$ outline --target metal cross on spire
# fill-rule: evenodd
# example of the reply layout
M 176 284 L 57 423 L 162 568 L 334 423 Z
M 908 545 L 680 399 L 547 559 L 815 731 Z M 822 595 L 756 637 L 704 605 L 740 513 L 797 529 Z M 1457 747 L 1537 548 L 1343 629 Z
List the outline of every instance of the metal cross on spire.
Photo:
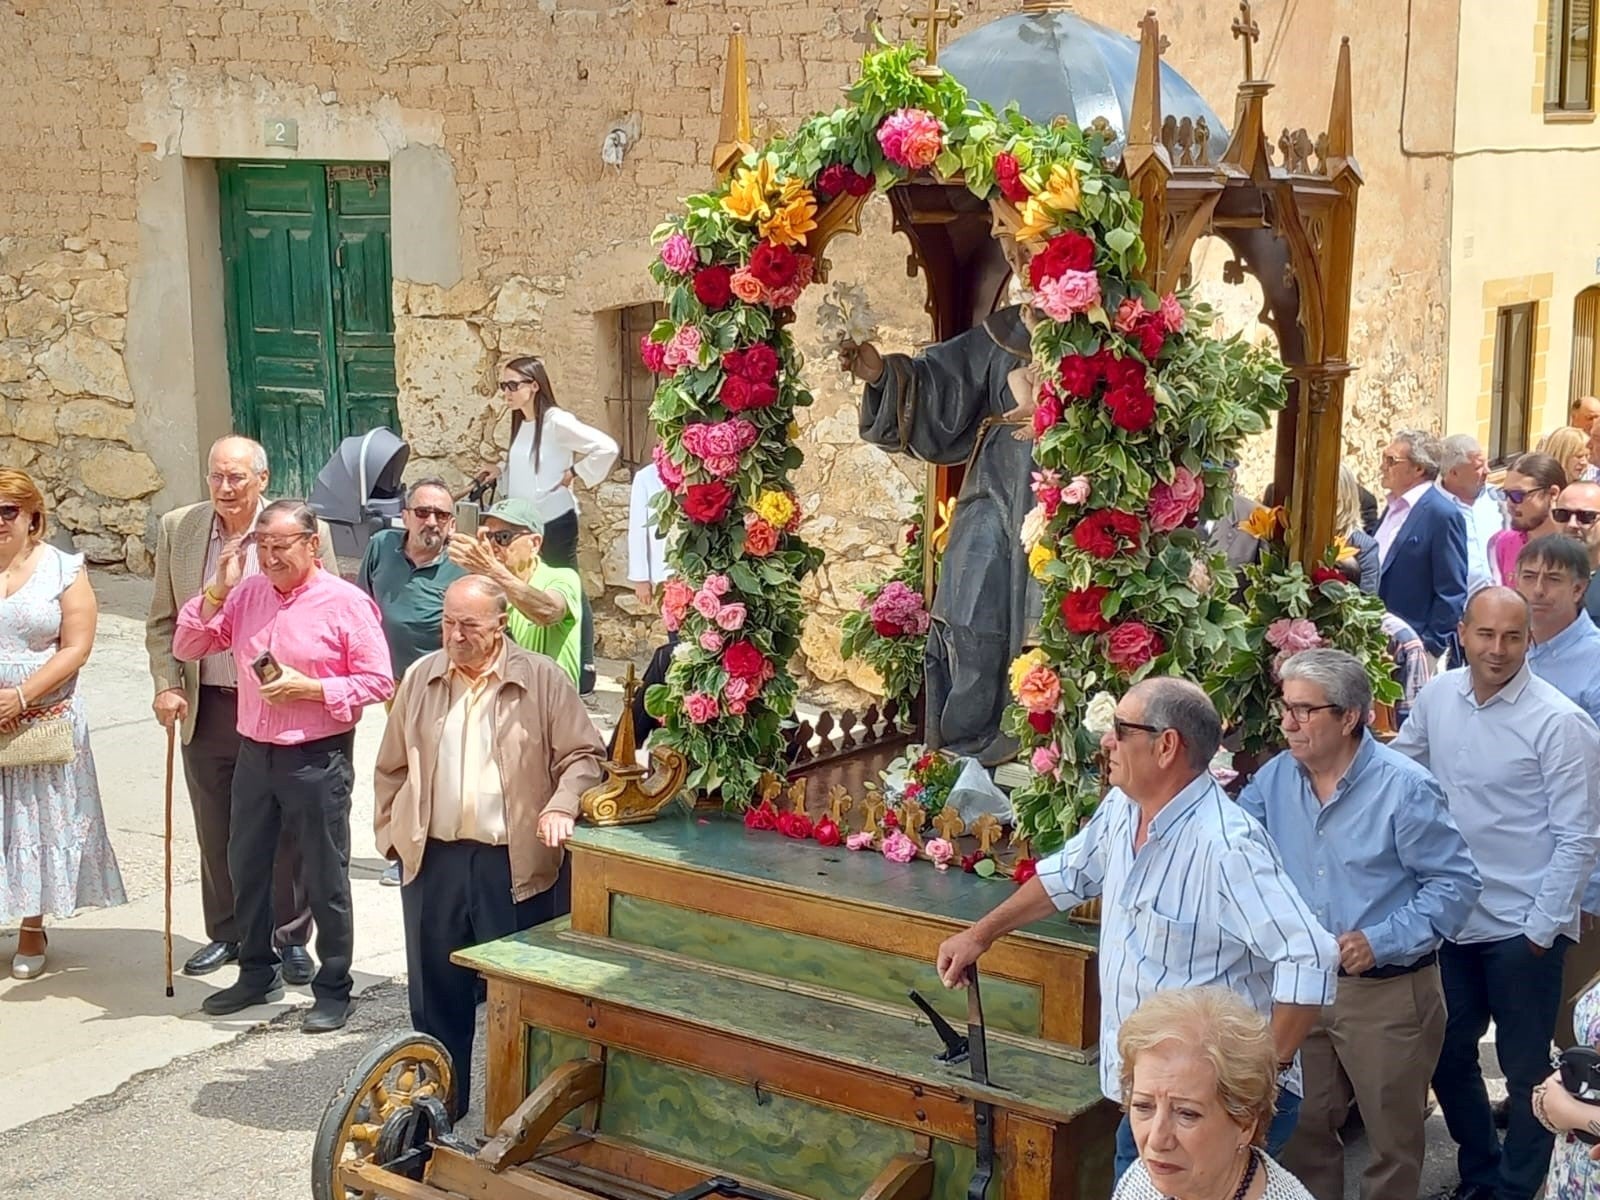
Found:
M 938 0 L 928 0 L 927 12 L 923 13 L 911 13 L 908 9 L 904 10 L 909 21 L 914 25 L 927 25 L 924 55 L 926 68 L 936 68 L 942 40 L 941 26 L 954 29 L 964 17 L 963 11 L 953 5 L 946 9 L 939 9 Z
M 1260 29 L 1258 24 L 1253 18 L 1251 0 L 1242 0 L 1239 6 L 1241 15 L 1233 21 L 1231 28 L 1233 36 L 1244 41 L 1244 79 L 1248 81 L 1255 78 L 1253 67 L 1253 47 L 1260 37 Z

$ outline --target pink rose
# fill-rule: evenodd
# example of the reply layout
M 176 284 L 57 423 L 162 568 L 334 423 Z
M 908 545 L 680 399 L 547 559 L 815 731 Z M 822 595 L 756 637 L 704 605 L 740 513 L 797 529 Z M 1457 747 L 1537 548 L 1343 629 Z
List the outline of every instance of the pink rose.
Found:
M 683 469 L 673 462 L 667 454 L 662 444 L 658 442 L 652 449 L 652 457 L 663 485 L 669 491 L 675 493 L 682 487 L 684 479 Z
M 686 323 L 675 332 L 667 345 L 664 357 L 664 364 L 670 367 L 697 366 L 702 344 L 702 336 L 697 326 Z
M 902 108 L 885 119 L 877 130 L 877 138 L 886 156 L 893 162 L 914 171 L 929 167 L 938 157 L 942 149 L 942 130 L 939 122 L 931 113 L 915 108 Z
M 1169 532 L 1181 526 L 1199 510 L 1204 494 L 1204 489 L 1200 477 L 1181 466 L 1176 469 L 1172 483 L 1159 481 L 1153 486 L 1149 501 L 1150 526 L 1157 532 Z
M 640 345 L 640 357 L 645 367 L 653 374 L 663 374 L 666 370 L 665 354 L 666 348 L 664 344 L 651 339 L 648 334 L 641 338 Z
M 702 650 L 712 654 L 720 654 L 723 648 L 723 639 L 720 633 L 714 630 L 705 630 L 699 636 L 698 643 Z
M 1266 639 L 1273 647 L 1284 652 L 1285 657 L 1301 651 L 1321 647 L 1323 641 L 1314 623 L 1306 618 L 1280 618 L 1269 625 L 1265 635 Z
M 1061 699 L 1061 683 L 1059 675 L 1051 667 L 1039 665 L 1031 668 L 1023 677 L 1017 689 L 1017 701 L 1031 713 L 1049 713 L 1055 710 Z
M 1092 271 L 1067 270 L 1057 278 L 1045 280 L 1036 291 L 1035 305 L 1054 320 L 1064 322 L 1097 306 L 1102 297 L 1098 275 Z
M 1118 307 L 1113 322 L 1113 328 L 1118 332 L 1126 335 L 1131 334 L 1136 330 L 1139 321 L 1146 310 L 1140 300 L 1131 296 L 1124 299 Z
M 704 590 L 719 598 L 727 594 L 731 588 L 731 582 L 727 574 L 715 573 L 707 576 L 702 585 Z
M 735 271 L 731 279 L 731 289 L 735 297 L 747 304 L 761 303 L 766 293 L 764 286 L 747 268 Z
M 904 832 L 896 830 L 886 837 L 881 848 L 883 855 L 891 861 L 898 863 L 907 863 L 917 856 L 916 844 Z
M 719 712 L 718 702 L 713 694 L 702 692 L 694 692 L 686 695 L 684 699 L 685 712 L 692 723 L 703 724 L 715 719 Z
M 1186 316 L 1185 310 L 1174 294 L 1169 293 L 1161 299 L 1159 309 L 1166 330 L 1171 333 L 1180 332 L 1184 327 Z
M 874 836 L 871 832 L 861 831 L 848 836 L 845 843 L 848 849 L 855 851 L 868 850 L 872 848 Z
M 1087 502 L 1090 494 L 1090 483 L 1086 476 L 1079 475 L 1074 477 L 1062 492 L 1062 500 L 1069 505 L 1081 505 Z
M 926 855 L 940 871 L 946 869 L 955 855 L 955 848 L 951 842 L 943 838 L 936 837 L 929 840 L 923 848 Z
M 694 591 L 678 579 L 671 579 L 663 587 L 662 613 L 663 621 L 669 631 L 677 631 L 693 599 Z
M 798 301 L 803 291 L 802 285 L 795 283 L 786 287 L 772 291 L 768 298 L 770 306 L 775 309 L 792 309 Z
M 723 688 L 723 696 L 730 704 L 746 702 L 757 695 L 759 688 L 757 683 L 748 677 L 740 676 L 730 676 Z
M 663 243 L 660 253 L 661 260 L 674 274 L 685 275 L 699 266 L 699 255 L 689 237 L 681 232 L 675 232 Z
M 1031 767 L 1037 774 L 1048 775 L 1054 772 L 1059 763 L 1059 752 L 1051 746 L 1040 746 L 1033 751 L 1030 760 Z
M 696 612 L 707 620 L 714 620 L 721 609 L 722 605 L 718 597 L 705 588 L 694 595 L 692 603 Z
M 724 605 L 714 618 L 719 627 L 724 630 L 732 632 L 741 629 L 744 625 L 747 613 L 746 606 L 741 603 L 733 603 Z

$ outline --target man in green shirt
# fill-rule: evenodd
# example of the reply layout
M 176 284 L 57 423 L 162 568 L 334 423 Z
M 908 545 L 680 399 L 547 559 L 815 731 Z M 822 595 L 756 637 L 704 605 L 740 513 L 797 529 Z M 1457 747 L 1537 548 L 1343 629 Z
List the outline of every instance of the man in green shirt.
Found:
M 580 670 L 579 616 L 582 604 L 581 582 L 575 570 L 550 566 L 540 559 L 543 528 L 533 503 L 519 499 L 504 499 L 484 516 L 477 540 L 456 533 L 450 540 L 450 558 L 468 572 L 490 576 L 506 591 L 510 604 L 506 633 L 524 649 L 551 657 L 577 686 Z

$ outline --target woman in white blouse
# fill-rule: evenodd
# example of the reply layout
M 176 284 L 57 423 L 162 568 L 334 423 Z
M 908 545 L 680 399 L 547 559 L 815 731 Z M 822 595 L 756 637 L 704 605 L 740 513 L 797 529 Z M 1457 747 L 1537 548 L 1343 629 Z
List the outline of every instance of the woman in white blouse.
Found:
M 572 485 L 579 480 L 592 488 L 604 480 L 620 455 L 617 441 L 558 406 L 543 362 L 533 355 L 511 359 L 500 370 L 498 390 L 512 412 L 512 436 L 506 464 L 498 470 L 487 473 L 489 478 L 499 477 L 501 496 L 532 501 L 544 526 L 541 556 L 550 565 L 578 569 L 578 506 Z M 593 618 L 586 594 L 582 614 L 580 692 L 592 692 L 595 679 Z

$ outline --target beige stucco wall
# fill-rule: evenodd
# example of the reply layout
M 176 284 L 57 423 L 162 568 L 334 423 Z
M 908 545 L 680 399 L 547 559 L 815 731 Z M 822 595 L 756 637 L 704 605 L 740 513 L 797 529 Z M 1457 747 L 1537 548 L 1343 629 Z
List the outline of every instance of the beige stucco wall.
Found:
M 1450 243 L 1452 315 L 1449 354 L 1448 423 L 1452 430 L 1489 436 L 1495 309 L 1502 305 L 1534 301 L 1539 303 L 1529 440 L 1564 424 L 1569 397 L 1574 301 L 1580 291 L 1600 283 L 1600 225 L 1593 220 L 1594 197 L 1600 194 L 1600 130 L 1593 121 L 1547 120 L 1542 106 L 1547 0 L 1467 0 L 1462 10 Z

